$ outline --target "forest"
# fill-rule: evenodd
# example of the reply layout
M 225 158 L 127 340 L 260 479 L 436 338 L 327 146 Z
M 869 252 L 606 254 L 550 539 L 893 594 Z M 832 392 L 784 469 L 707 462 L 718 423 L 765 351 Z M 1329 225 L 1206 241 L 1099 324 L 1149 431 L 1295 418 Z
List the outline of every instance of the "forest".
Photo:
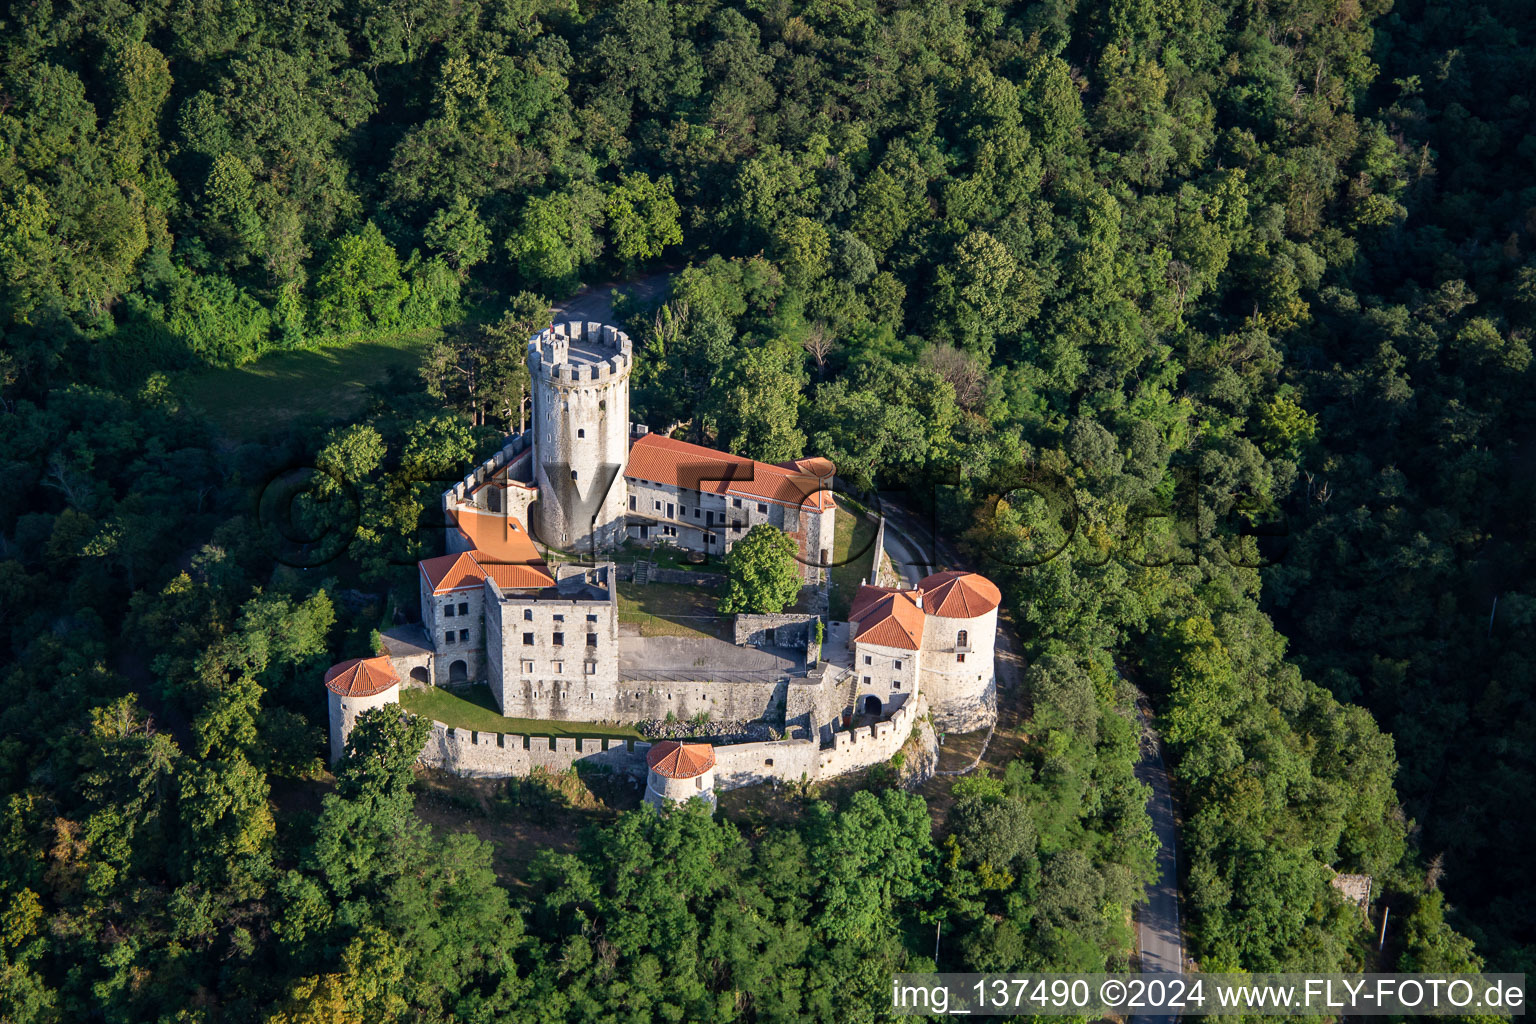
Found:
M 1187 953 L 1205 970 L 1536 970 L 1536 830 L 1523 810 L 1536 796 L 1536 403 L 1530 344 L 1536 321 L 1536 7 L 1519 0 L 467 0 L 142 0 L 22 0 L 0 12 L 0 497 L 0 1019 L 7 1022 L 854 1021 L 882 1016 L 891 972 L 1127 969 L 1131 911 L 1151 875 L 1155 843 L 1137 779 L 1139 693 L 1156 712 L 1178 797 Z M 415 601 L 414 562 L 432 549 L 433 485 L 494 450 L 525 414 L 522 342 L 576 286 L 673 271 L 665 299 L 617 308 L 636 342 L 635 418 L 760 460 L 830 456 L 848 493 L 918 511 L 1000 585 L 1026 666 L 1021 751 L 1004 769 L 957 780 L 942 812 L 881 780 L 748 827 L 694 810 L 623 812 L 506 873 L 491 842 L 424 822 L 413 761 L 425 724 L 407 714 L 370 715 L 332 776 L 326 769 L 322 671 L 367 646 L 386 614 Z M 192 376 L 394 336 L 421 337 L 420 371 L 389 373 L 358 415 L 232 437 L 186 397 Z M 295 465 L 324 470 L 300 512 L 334 538 L 323 559 L 296 565 L 276 549 L 261 495 Z M 1385 946 L 1328 885 L 1334 871 L 1369 873 L 1392 922 Z

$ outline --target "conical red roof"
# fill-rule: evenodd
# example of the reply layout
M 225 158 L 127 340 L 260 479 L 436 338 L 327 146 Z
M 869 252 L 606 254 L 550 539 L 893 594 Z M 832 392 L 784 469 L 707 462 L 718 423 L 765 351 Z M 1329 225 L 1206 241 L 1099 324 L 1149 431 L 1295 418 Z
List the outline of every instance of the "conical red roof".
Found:
M 973 572 L 947 571 L 925 577 L 918 585 L 923 594 L 923 608 L 928 614 L 952 618 L 974 618 L 996 609 L 1001 602 L 1001 594 L 998 587 L 985 577 Z
M 713 745 L 697 743 L 682 743 L 671 740 L 664 740 L 653 746 L 647 754 L 648 767 L 663 777 L 675 779 L 691 779 L 703 774 L 715 765 Z
M 355 658 L 339 663 L 326 672 L 325 681 L 327 688 L 338 695 L 352 697 L 372 696 L 382 692 L 399 681 L 390 658 L 382 656 L 365 659 Z

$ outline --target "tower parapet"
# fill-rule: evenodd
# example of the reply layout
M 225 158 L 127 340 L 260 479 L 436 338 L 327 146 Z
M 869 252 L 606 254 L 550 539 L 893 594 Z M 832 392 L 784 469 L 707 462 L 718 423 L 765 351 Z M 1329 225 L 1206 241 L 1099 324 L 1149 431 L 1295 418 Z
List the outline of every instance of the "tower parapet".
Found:
M 615 326 L 592 322 L 571 321 L 552 325 L 528 341 L 527 359 L 532 381 L 533 412 L 532 421 L 534 476 L 540 495 L 531 510 L 532 526 L 539 540 L 558 549 L 583 552 L 605 550 L 622 542 L 626 507 L 623 473 L 628 459 L 629 376 L 634 364 L 631 339 Z

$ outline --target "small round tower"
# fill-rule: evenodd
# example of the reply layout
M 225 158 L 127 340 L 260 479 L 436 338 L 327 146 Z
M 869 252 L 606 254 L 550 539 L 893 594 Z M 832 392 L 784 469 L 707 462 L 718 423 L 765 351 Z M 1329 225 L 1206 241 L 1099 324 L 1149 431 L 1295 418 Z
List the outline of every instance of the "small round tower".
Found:
M 682 803 L 695 798 L 706 800 L 713 812 L 717 805 L 715 790 L 715 750 L 710 744 L 692 743 L 664 740 L 653 746 L 647 754 L 647 783 L 644 801 L 660 808 L 669 802 Z
M 629 448 L 629 376 L 633 366 L 631 339 L 613 326 L 591 322 L 571 322 L 553 325 L 529 341 L 528 358 L 533 397 L 532 423 L 534 480 L 540 492 L 532 508 L 532 527 L 537 539 L 558 549 L 578 552 L 607 550 L 623 542 L 627 492 L 623 476 Z
M 995 722 L 997 716 L 994 654 L 1000 591 L 991 580 L 974 572 L 948 571 L 928 576 L 918 583 L 925 620 L 922 641 L 922 686 L 936 725 L 951 731 L 964 732 L 985 728 Z
M 348 737 L 358 718 L 364 711 L 392 703 L 399 703 L 399 679 L 389 656 L 380 656 L 371 658 L 354 658 L 337 664 L 326 672 L 324 679 L 328 692 L 331 757 L 332 765 L 342 758 Z

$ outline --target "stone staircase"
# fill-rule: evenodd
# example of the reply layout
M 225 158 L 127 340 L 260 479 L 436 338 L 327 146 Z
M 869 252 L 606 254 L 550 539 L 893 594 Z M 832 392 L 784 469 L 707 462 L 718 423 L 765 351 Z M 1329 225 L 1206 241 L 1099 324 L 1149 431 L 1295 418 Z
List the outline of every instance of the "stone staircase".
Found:
M 634 571 L 633 582 L 638 586 L 642 586 L 648 583 L 652 571 L 655 567 L 655 563 L 649 560 L 636 560 Z

